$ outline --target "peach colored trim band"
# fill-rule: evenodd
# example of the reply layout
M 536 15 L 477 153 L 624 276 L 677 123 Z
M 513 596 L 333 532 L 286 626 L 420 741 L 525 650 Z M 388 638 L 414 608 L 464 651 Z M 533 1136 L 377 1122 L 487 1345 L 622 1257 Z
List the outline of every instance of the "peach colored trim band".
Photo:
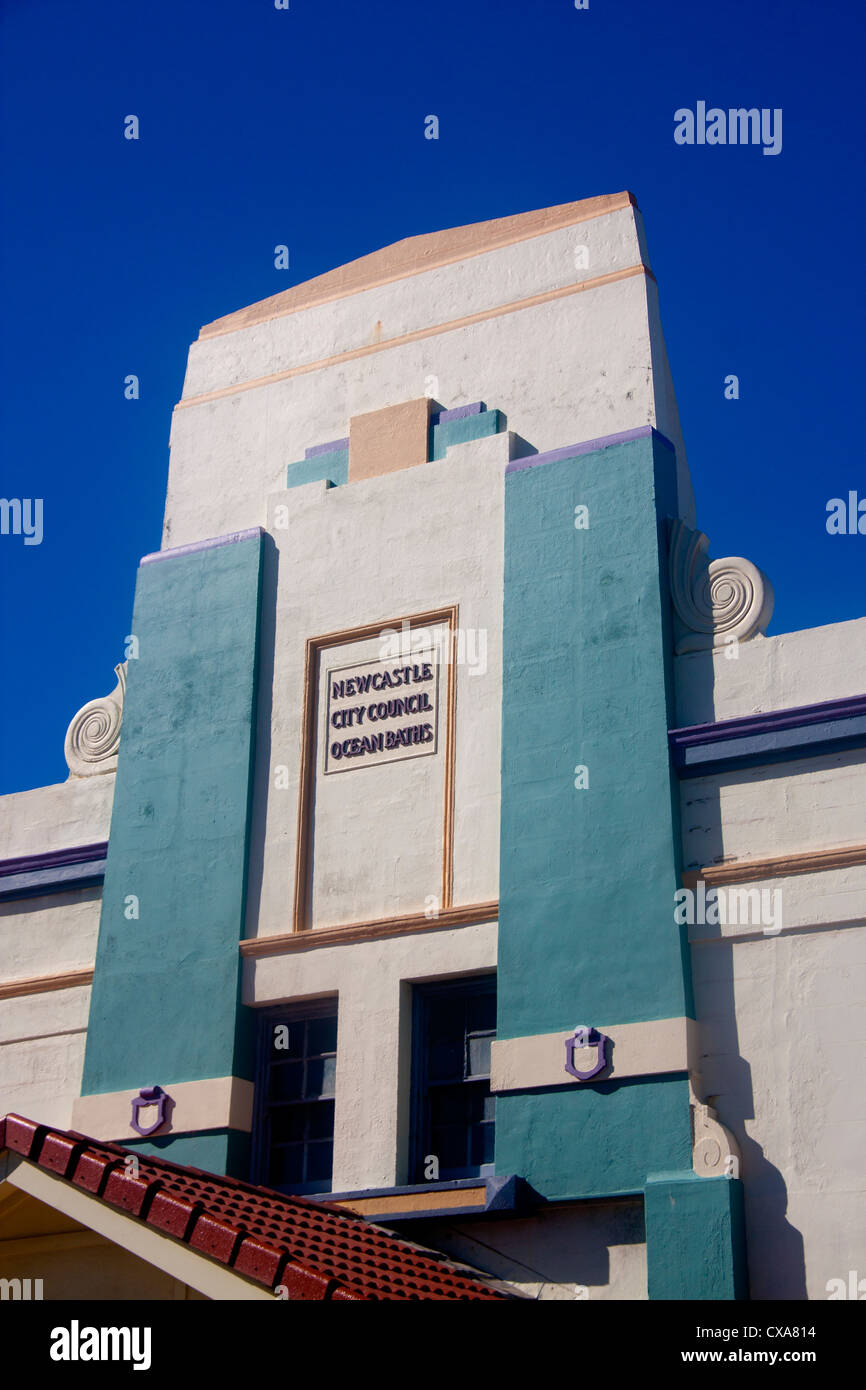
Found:
M 253 1082 L 234 1076 L 179 1082 L 163 1075 L 162 1085 L 173 1103 L 167 1114 L 165 1122 L 154 1134 L 161 1136 L 227 1128 L 248 1132 L 252 1129 L 254 1087 Z M 108 1140 L 123 1143 L 136 1140 L 139 1136 L 131 1124 L 133 1099 L 137 1088 L 131 1087 L 127 1090 L 83 1095 L 74 1099 L 72 1107 L 72 1128 L 96 1140 Z
M 317 948 L 430 930 L 439 930 L 495 921 L 498 915 L 498 902 L 489 902 L 441 910 L 435 918 L 429 919 L 422 914 L 417 914 L 352 923 L 341 927 L 309 929 L 305 931 L 251 938 L 240 943 L 240 954 L 246 958 L 258 958 Z
M 703 880 L 708 886 L 792 876 L 798 874 L 813 873 L 866 864 L 866 843 L 853 846 L 840 847 L 762 858 L 735 860 L 725 863 L 710 865 L 683 873 L 683 884 L 693 889 L 698 880 Z
M 216 320 L 202 327 L 198 339 L 215 337 L 330 302 L 532 238 L 637 205 L 634 196 L 628 191 L 613 195 L 602 195 L 579 201 L 406 238 Z
M 483 1206 L 486 1200 L 486 1186 L 482 1184 L 476 1187 L 448 1189 L 437 1189 L 433 1192 L 429 1192 L 361 1198 L 337 1199 L 332 1204 L 365 1216 L 386 1216 L 392 1212 L 429 1211 L 433 1206 L 438 1210 L 453 1208 L 459 1209 L 469 1206 Z
M 93 967 L 38 977 L 33 977 L 4 982 L 0 982 L 0 999 L 5 999 L 89 985 L 93 979 Z
M 639 275 L 655 280 L 651 270 L 641 262 L 633 266 L 554 290 L 539 293 L 530 297 L 469 315 L 440 324 L 412 331 L 378 343 L 369 344 L 246 382 L 242 382 L 181 400 L 174 407 L 175 411 L 191 407 L 277 383 L 386 350 L 470 326 L 480 322 L 541 305 L 558 299 L 605 286 Z

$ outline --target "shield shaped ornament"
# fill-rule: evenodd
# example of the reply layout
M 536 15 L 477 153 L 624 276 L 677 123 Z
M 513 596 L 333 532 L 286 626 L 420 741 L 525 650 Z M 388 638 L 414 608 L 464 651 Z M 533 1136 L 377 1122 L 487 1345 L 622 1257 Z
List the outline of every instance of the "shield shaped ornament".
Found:
M 140 1088 L 140 1094 L 132 1100 L 132 1112 L 130 1125 L 141 1137 L 146 1137 L 152 1134 L 165 1123 L 166 1115 L 166 1105 L 170 1098 L 159 1085 Z M 148 1125 L 140 1124 L 140 1117 L 142 1110 L 155 1108 L 155 1117 L 152 1123 Z
M 578 1081 L 586 1081 L 600 1073 L 608 1064 L 608 1037 L 593 1027 L 581 1025 L 565 1040 L 565 1071 Z M 595 1061 L 587 1068 L 579 1069 L 575 1060 L 575 1053 L 596 1048 Z

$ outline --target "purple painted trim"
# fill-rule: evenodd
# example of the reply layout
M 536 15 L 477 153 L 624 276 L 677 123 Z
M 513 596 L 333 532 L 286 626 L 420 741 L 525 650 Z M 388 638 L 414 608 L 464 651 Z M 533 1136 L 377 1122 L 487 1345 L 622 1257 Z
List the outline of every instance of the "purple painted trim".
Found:
M 835 719 L 852 719 L 866 715 L 866 694 L 843 699 L 716 722 L 670 730 L 668 735 L 671 746 L 675 750 L 728 740 L 798 728 Z
M 106 860 L 108 846 L 107 842 L 96 842 L 92 844 L 38 854 L 27 855 L 0 861 L 0 877 L 8 875 L 46 870 L 93 861 Z
M 347 437 L 326 443 L 310 447 L 305 450 L 305 458 L 311 458 L 321 454 L 347 450 L 349 447 L 349 439 Z
M 147 1137 L 152 1134 L 164 1124 L 166 1119 L 165 1109 L 167 1104 L 172 1099 L 159 1085 L 148 1087 L 142 1087 L 138 1097 L 133 1098 L 130 1125 L 141 1137 Z M 153 1123 L 147 1126 L 141 1126 L 138 1117 L 140 1109 L 156 1105 L 157 1116 Z
M 107 860 L 102 858 L 48 869 L 6 874 L 0 878 L 0 900 L 7 901 L 37 896 L 44 896 L 91 887 L 103 883 Z
M 219 547 L 226 545 L 253 539 L 261 539 L 265 533 L 263 528 L 257 526 L 248 529 L 145 555 L 140 561 L 140 566 Z
M 688 778 L 741 768 L 791 761 L 804 757 L 824 755 L 866 746 L 866 695 L 668 731 L 669 742 L 674 765 L 680 778 Z
M 434 426 L 444 423 L 480 414 L 487 412 L 484 402 L 479 402 L 438 412 L 431 416 L 430 424 Z
M 516 1209 L 522 1202 L 524 1195 L 524 1187 L 523 1180 L 517 1175 L 494 1175 L 486 1177 L 486 1205 L 485 1210 L 490 1211 Z
M 564 1066 L 565 1071 L 580 1082 L 589 1080 L 601 1072 L 608 1064 L 608 1037 L 592 1027 L 585 1030 L 579 1029 L 565 1039 L 565 1050 L 566 1058 Z M 582 1071 L 576 1067 L 573 1056 L 579 1032 L 586 1032 L 587 1045 L 596 1047 L 596 1061 L 590 1069 Z
M 312 1201 L 331 1202 L 385 1196 L 393 1197 L 411 1194 L 430 1193 L 431 1206 L 420 1209 L 411 1206 L 401 1210 L 369 1214 L 361 1219 L 383 1224 L 412 1219 L 425 1219 L 455 1213 L 460 1215 L 519 1210 L 526 1202 L 526 1190 L 522 1179 L 515 1175 L 488 1176 L 456 1180 L 444 1180 L 416 1185 L 308 1194 Z M 483 1203 L 468 1203 L 460 1207 L 440 1208 L 435 1204 L 438 1192 L 477 1187 L 485 1184 L 485 1198 Z
M 506 467 L 506 474 L 513 473 L 594 452 L 643 438 L 654 436 L 673 450 L 674 446 L 666 437 L 649 425 L 645 425 L 634 429 L 594 439 L 543 453 L 512 460 Z

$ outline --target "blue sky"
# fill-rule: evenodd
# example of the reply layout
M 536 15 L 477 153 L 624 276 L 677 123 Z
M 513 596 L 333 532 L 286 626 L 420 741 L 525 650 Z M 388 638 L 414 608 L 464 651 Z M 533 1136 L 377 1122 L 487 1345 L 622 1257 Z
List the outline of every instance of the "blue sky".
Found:
M 626 0 L 592 0 L 584 12 L 570 0 L 440 0 L 435 4 L 388 0 L 291 0 L 288 12 L 265 0 L 154 0 L 145 5 L 58 0 L 4 0 L 0 40 L 2 170 L 2 497 L 43 498 L 43 543 L 0 535 L 0 794 L 66 779 L 62 742 L 69 719 L 85 701 L 110 692 L 130 623 L 137 560 L 160 545 L 172 408 L 181 393 L 187 350 L 202 324 L 407 235 L 629 188 L 643 211 L 698 505 L 713 555 L 744 554 L 766 570 L 777 593 L 771 634 L 866 614 L 866 537 L 826 534 L 826 502 L 866 486 L 862 447 L 864 266 L 862 62 L 866 24 L 861 3 L 739 0 L 720 6 Z M 675 109 L 717 105 L 783 109 L 783 151 L 766 157 L 759 147 L 678 146 L 673 139 Z M 126 374 L 141 378 L 140 400 L 123 399 Z M 123 139 L 124 116 L 140 118 L 140 140 Z M 290 246 L 290 270 L 275 270 L 273 248 Z M 724 400 L 724 378 L 739 376 L 740 400 Z M 426 115 L 439 116 L 440 140 L 424 139 Z

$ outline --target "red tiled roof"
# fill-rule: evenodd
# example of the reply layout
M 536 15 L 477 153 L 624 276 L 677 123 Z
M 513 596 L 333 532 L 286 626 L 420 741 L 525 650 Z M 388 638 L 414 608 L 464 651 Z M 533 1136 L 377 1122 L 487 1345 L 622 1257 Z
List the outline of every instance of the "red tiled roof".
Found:
M 157 1230 L 184 1242 L 192 1249 L 269 1288 L 284 1286 L 292 1300 L 503 1300 L 510 1295 L 432 1252 L 424 1251 L 340 1207 L 306 1198 L 287 1196 L 228 1177 L 218 1176 L 118 1145 L 45 1126 L 11 1113 L 0 1121 L 0 1150 L 8 1149 Z M 123 1161 L 132 1154 L 138 1161 L 138 1177 L 128 1175 Z

